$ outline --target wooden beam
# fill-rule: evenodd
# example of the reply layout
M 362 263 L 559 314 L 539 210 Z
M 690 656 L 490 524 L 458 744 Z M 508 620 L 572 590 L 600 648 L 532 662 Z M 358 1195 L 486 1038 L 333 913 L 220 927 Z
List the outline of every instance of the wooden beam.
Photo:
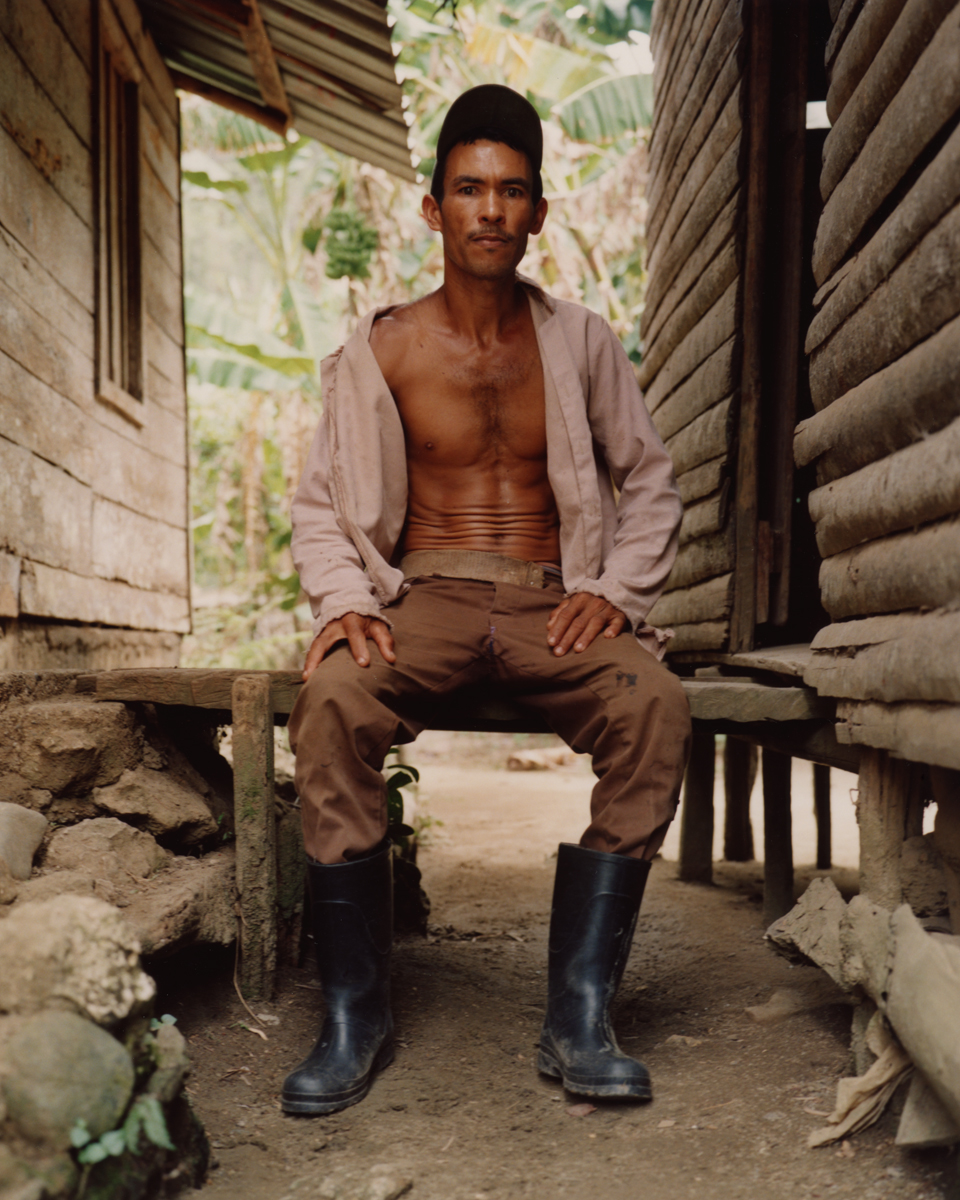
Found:
M 758 757 L 755 745 L 729 736 L 725 741 L 724 756 L 725 818 L 724 829 L 724 860 L 736 862 L 746 862 L 754 859 L 754 847 L 753 832 L 750 817 L 750 799 L 757 773 Z
M 692 738 L 690 759 L 686 770 L 681 819 L 678 879 L 688 882 L 712 883 L 712 853 L 714 822 L 713 795 L 715 771 L 715 735 L 695 729 Z
M 249 18 L 242 32 L 242 38 L 253 68 L 254 76 L 266 105 L 286 114 L 289 123 L 291 108 L 272 47 L 259 8 L 258 0 L 242 0 L 249 11 Z
M 250 998 L 269 999 L 273 991 L 277 946 L 277 870 L 273 748 L 273 717 L 271 702 L 270 680 L 262 674 L 239 674 L 232 685 L 235 826 L 237 847 L 236 876 L 241 918 L 240 942 L 243 992 Z
M 791 776 L 792 760 L 790 756 L 765 748 L 762 753 L 763 800 L 764 804 L 764 922 L 767 927 L 793 908 L 793 888 L 794 876 L 792 843 Z
M 818 870 L 829 870 L 832 866 L 831 804 L 830 799 L 830 767 L 822 764 L 813 764 L 814 806 L 817 828 L 817 841 L 816 864 Z
M 271 107 L 263 107 L 249 100 L 231 93 L 171 67 L 170 73 L 174 86 L 180 90 L 200 95 L 212 102 L 253 120 L 283 137 L 289 127 L 290 120 L 287 113 Z

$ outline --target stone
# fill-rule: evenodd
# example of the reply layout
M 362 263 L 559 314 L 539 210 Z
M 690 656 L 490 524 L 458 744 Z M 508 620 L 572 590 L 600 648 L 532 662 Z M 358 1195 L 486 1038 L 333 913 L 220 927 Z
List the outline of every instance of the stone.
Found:
M 125 770 L 138 764 L 142 750 L 142 737 L 135 724 L 133 713 L 122 703 L 61 701 L 25 705 L 19 721 L 21 745 L 17 749 L 17 762 L 10 765 L 33 786 L 57 793 L 82 790 L 115 782 Z
M 915 1149 L 954 1145 L 960 1141 L 960 1130 L 920 1071 L 915 1071 L 911 1080 L 896 1136 L 896 1145 Z
M 48 822 L 42 814 L 16 804 L 0 802 L 0 857 L 6 864 L 14 878 L 23 881 L 31 877 L 33 857 L 43 838 Z
M 162 848 L 149 833 L 138 830 L 116 818 L 106 817 L 89 819 L 72 826 L 58 830 L 51 836 L 44 860 L 44 868 L 55 870 L 78 870 L 120 883 L 131 876 L 137 879 L 146 878 L 166 866 L 171 857 L 170 853 Z
M 789 957 L 796 957 L 794 950 L 823 969 L 835 982 L 843 985 L 841 966 L 840 925 L 846 906 L 837 888 L 829 877 L 814 879 L 793 908 L 768 928 L 765 938 L 777 949 Z
M 116 881 L 79 870 L 57 870 L 45 875 L 37 876 L 19 885 L 14 907 L 47 900 L 67 894 L 91 897 L 122 908 L 127 902 Z
M 132 894 L 124 911 L 124 920 L 136 933 L 143 953 L 147 955 L 166 954 L 180 947 L 197 943 L 228 945 L 237 939 L 238 922 L 235 907 L 235 848 L 231 845 L 197 858 L 178 855 L 156 881 Z
M 52 793 L 42 788 L 34 788 L 19 773 L 0 773 L 0 801 L 17 804 L 35 811 L 45 811 L 52 799 Z
M 157 1098 L 161 1104 L 169 1104 L 179 1092 L 184 1078 L 190 1069 L 190 1062 L 185 1038 L 173 1024 L 161 1024 L 153 1036 L 154 1044 L 153 1051 L 156 1063 L 156 1068 L 148 1083 L 147 1092 Z
M 927 916 L 948 912 L 947 892 L 939 854 L 932 834 L 907 838 L 902 845 L 900 864 L 900 876 L 903 899 L 917 916 Z
M 0 1012 L 29 1015 L 50 1007 L 72 1010 L 100 1024 L 109 1025 L 130 1015 L 153 998 L 156 986 L 140 967 L 138 942 L 119 911 L 102 901 L 87 897 L 69 895 L 16 907 L 0 925 L 0 961 L 5 965 L 0 975 Z
M 127 819 L 157 837 L 173 837 L 179 844 L 192 845 L 216 834 L 218 827 L 214 817 L 202 796 L 167 773 L 141 766 L 124 772 L 117 782 L 94 791 L 92 798 L 98 808 Z
M 19 892 L 18 881 L 13 876 L 5 862 L 0 858 L 0 906 L 7 905 L 16 900 Z
M 118 1125 L 133 1091 L 135 1072 L 129 1052 L 114 1038 L 94 1024 L 73 1013 L 48 1011 L 38 1014 L 23 1025 L 6 1046 L 2 1071 L 2 1088 L 7 1106 L 8 1119 L 23 1138 L 64 1150 L 70 1145 L 70 1131 L 80 1119 L 84 1120 L 94 1139 Z

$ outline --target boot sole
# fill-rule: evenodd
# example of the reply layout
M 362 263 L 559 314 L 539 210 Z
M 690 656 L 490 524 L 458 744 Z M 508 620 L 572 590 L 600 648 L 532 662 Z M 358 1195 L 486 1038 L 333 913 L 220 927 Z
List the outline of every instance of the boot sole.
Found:
M 370 1090 L 375 1076 L 389 1065 L 394 1059 L 394 1046 L 392 1042 L 379 1050 L 369 1072 L 362 1082 L 348 1091 L 322 1097 L 313 1097 L 281 1096 L 281 1108 L 283 1112 L 292 1115 L 316 1116 L 332 1114 L 358 1103 L 366 1097 Z
M 539 1072 L 552 1078 L 562 1079 L 564 1088 L 572 1094 L 602 1098 L 645 1100 L 652 1100 L 652 1086 L 648 1083 L 607 1083 L 578 1080 L 573 1076 L 565 1075 L 558 1061 L 541 1049 L 538 1053 L 537 1068 Z

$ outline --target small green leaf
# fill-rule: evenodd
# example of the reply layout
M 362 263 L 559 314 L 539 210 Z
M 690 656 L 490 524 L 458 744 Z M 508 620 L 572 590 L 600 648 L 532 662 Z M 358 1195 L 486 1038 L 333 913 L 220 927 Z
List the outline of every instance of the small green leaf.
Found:
M 136 1105 L 141 1111 L 143 1123 L 143 1129 L 147 1137 L 154 1145 L 167 1150 L 175 1150 L 174 1146 L 170 1139 L 162 1107 L 155 1096 L 144 1095 L 137 1100 Z
M 138 1107 L 134 1104 L 124 1123 L 122 1130 L 127 1149 L 133 1154 L 138 1153 L 142 1120 Z
M 99 1141 L 91 1143 L 82 1149 L 78 1155 L 78 1161 L 83 1165 L 95 1164 L 101 1162 L 108 1156 L 108 1152 Z
M 410 768 L 404 767 L 399 769 L 395 769 L 394 773 L 390 776 L 388 783 L 391 789 L 397 789 L 406 786 L 415 781 L 415 776 L 411 772 Z
M 115 1129 L 103 1134 L 99 1142 L 108 1155 L 116 1157 L 122 1154 L 126 1148 L 126 1141 L 123 1129 Z
M 78 1119 L 71 1130 L 69 1137 L 72 1146 L 79 1149 L 87 1145 L 91 1140 L 91 1134 L 84 1119 Z
M 246 182 L 229 180 L 219 181 L 212 180 L 206 171 L 192 171 L 182 170 L 181 177 L 188 182 L 206 189 L 216 190 L 222 192 L 232 191 L 243 193 L 249 190 L 249 186 Z

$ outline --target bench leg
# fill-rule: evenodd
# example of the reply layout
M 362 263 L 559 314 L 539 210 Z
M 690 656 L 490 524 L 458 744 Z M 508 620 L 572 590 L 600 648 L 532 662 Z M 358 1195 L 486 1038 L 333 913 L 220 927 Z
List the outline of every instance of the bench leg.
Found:
M 817 841 L 816 864 L 818 870 L 829 870 L 832 866 L 832 842 L 830 788 L 830 767 L 816 762 L 813 767 L 814 807 L 817 829 Z
M 764 922 L 767 926 L 781 917 L 793 907 L 793 867 L 791 801 L 791 756 L 765 748 L 762 751 L 762 772 L 764 807 Z
M 746 862 L 754 859 L 754 841 L 749 809 L 751 795 L 757 772 L 758 749 L 751 743 L 727 736 L 724 753 L 725 819 L 724 826 L 724 860 L 734 862 Z
M 681 818 L 679 865 L 678 877 L 681 881 L 712 883 L 712 853 L 714 829 L 714 811 L 713 798 L 715 767 L 715 734 L 698 732 L 694 727 L 690 759 L 686 770 Z
M 273 748 L 273 717 L 269 676 L 252 674 L 236 677 L 232 689 L 234 779 L 234 803 L 237 849 L 236 875 L 241 917 L 240 945 L 242 991 L 248 998 L 267 999 L 272 994 L 277 952 L 277 870 Z

